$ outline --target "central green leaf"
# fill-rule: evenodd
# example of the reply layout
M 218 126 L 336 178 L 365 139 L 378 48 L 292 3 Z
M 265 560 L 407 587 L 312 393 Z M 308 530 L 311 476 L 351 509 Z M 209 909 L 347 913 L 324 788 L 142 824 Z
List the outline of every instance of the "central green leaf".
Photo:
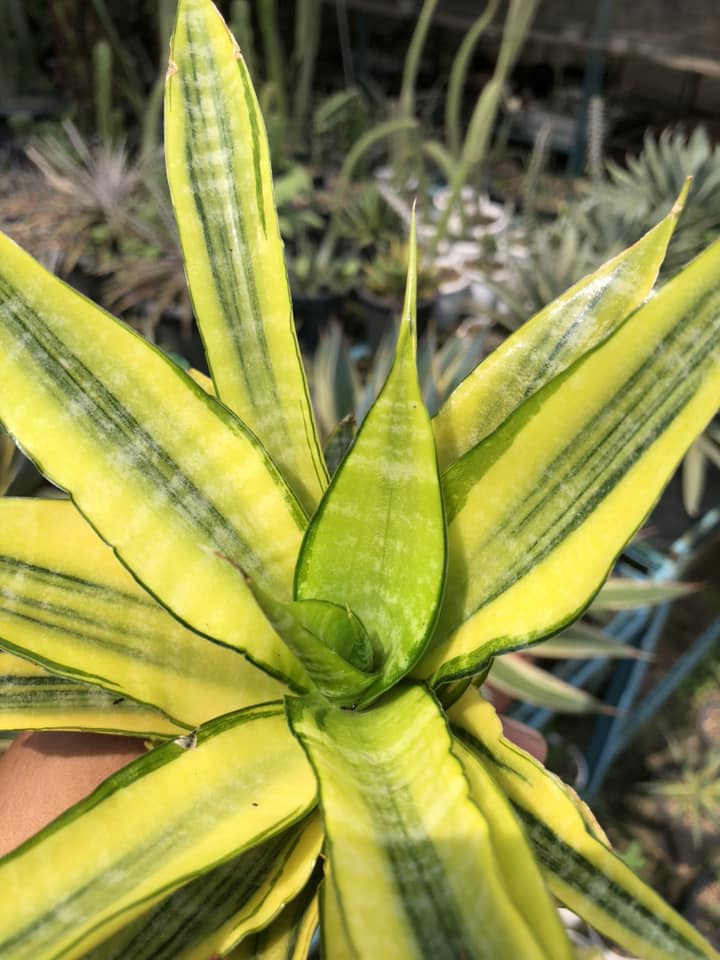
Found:
M 351 450 L 339 468 L 308 529 L 296 570 L 296 597 L 301 600 L 324 600 L 348 607 L 361 619 L 378 657 L 379 676 L 358 701 L 365 704 L 405 674 L 421 656 L 433 627 L 442 592 L 445 572 L 445 530 L 443 509 L 431 423 L 423 404 L 416 371 L 416 259 L 413 227 L 405 304 L 394 364 L 381 394 L 368 415 Z

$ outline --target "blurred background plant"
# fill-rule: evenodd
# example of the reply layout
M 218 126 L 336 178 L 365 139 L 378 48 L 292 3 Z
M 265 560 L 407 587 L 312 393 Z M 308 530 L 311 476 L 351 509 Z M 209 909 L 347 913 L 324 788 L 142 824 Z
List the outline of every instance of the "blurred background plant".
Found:
M 720 833 L 720 744 L 708 747 L 697 738 L 689 745 L 670 736 L 667 745 L 667 762 L 658 773 L 658 779 L 646 786 L 648 793 L 662 800 L 667 817 L 687 831 L 693 844 L 698 848 L 709 841 L 709 835 Z
M 0 496 L 5 495 L 9 489 L 18 472 L 20 461 L 19 453 L 12 439 L 5 431 L 0 428 Z
M 180 325 L 182 336 L 189 337 L 192 318 L 170 203 L 162 182 L 162 157 L 157 151 L 134 157 L 124 142 L 87 141 L 70 120 L 64 120 L 56 133 L 29 141 L 25 151 L 38 174 L 22 171 L 8 178 L 1 216 L 3 228 L 54 272 L 80 287 L 154 339 L 161 316 L 172 316 Z

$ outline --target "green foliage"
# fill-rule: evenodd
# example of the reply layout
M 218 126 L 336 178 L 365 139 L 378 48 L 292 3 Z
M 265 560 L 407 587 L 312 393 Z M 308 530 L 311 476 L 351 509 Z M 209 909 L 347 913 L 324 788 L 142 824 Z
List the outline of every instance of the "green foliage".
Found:
M 670 275 L 695 256 L 720 233 L 720 145 L 713 144 L 705 128 L 698 125 L 689 136 L 681 130 L 664 129 L 657 138 L 650 130 L 644 135 L 643 148 L 638 157 L 628 157 L 625 165 L 608 162 L 608 183 L 600 187 L 596 202 L 605 209 L 614 220 L 616 235 L 624 245 L 634 241 L 670 206 L 688 176 L 693 178 L 684 213 L 669 249 L 664 269 Z
M 399 306 L 403 295 L 407 275 L 409 251 L 407 243 L 391 237 L 377 249 L 372 260 L 363 265 L 363 286 L 373 295 Z M 418 271 L 418 298 L 422 300 L 432 298 L 437 292 L 441 274 L 440 268 L 433 265 L 424 265 L 420 263 Z
M 648 792 L 664 801 L 667 814 L 678 826 L 689 830 L 695 846 L 699 848 L 706 831 L 720 832 L 720 747 L 708 748 L 698 743 L 696 739 L 683 742 L 672 737 L 668 742 L 670 765 L 663 775 L 646 787 Z
M 0 496 L 4 495 L 10 486 L 17 472 L 19 464 L 18 452 L 11 438 L 5 431 L 0 428 Z
M 673 206 L 688 177 L 692 178 L 682 217 L 671 241 L 662 274 L 668 277 L 686 264 L 720 234 L 720 146 L 713 145 L 704 127 L 698 126 L 689 137 L 680 130 L 665 129 L 658 138 L 649 131 L 645 134 L 642 152 L 636 157 L 628 157 L 624 165 L 609 161 L 606 178 L 593 178 L 592 183 L 561 203 L 560 214 L 548 224 L 537 224 L 534 209 L 541 151 L 537 144 L 526 179 L 525 214 L 531 228 L 526 239 L 527 251 L 523 257 L 510 256 L 507 263 L 508 277 L 498 288 L 501 299 L 510 310 L 509 322 L 513 328 L 528 315 L 539 310 L 565 289 L 624 247 L 636 241 Z
M 632 839 L 624 848 L 618 849 L 618 854 L 625 864 L 636 873 L 641 875 L 646 867 L 648 862 L 641 843 L 636 839 Z
M 532 757 L 507 741 L 492 706 L 462 681 L 483 678 L 493 658 L 556 633 L 588 605 L 684 451 L 715 411 L 720 395 L 718 246 L 642 307 L 675 222 L 669 216 L 639 247 L 600 270 L 589 287 L 564 300 L 465 377 L 433 419 L 425 406 L 418 367 L 440 388 L 434 349 L 417 350 L 418 257 L 413 216 L 406 248 L 405 294 L 391 363 L 382 387 L 332 476 L 321 450 L 296 340 L 262 116 L 244 64 L 211 0 L 180 0 L 168 74 L 165 117 L 167 170 L 187 276 L 213 379 L 188 375 L 148 343 L 53 277 L 8 239 L 0 236 L 0 418 L 49 478 L 71 494 L 66 502 L 0 499 L 0 645 L 4 648 L 2 710 L 8 726 L 107 730 L 153 736 L 150 750 L 0 863 L 3 897 L 0 919 L 2 960 L 133 956 L 133 960 L 262 955 L 306 958 L 318 914 L 325 957 L 572 960 L 574 950 L 557 916 L 553 895 L 619 943 L 654 960 L 717 960 L 709 945 L 615 857 L 589 811 Z M 447 393 L 466 361 L 462 344 L 451 340 L 442 368 Z M 359 149 L 343 171 L 347 186 Z
M 150 336 L 163 311 L 172 307 L 187 325 L 190 319 L 174 222 L 156 154 L 135 158 L 122 141 L 89 143 L 71 122 L 65 121 L 59 134 L 33 140 L 27 147 L 27 155 L 42 175 L 46 196 L 39 213 L 30 212 L 30 202 L 18 198 L 17 212 L 13 219 L 13 233 L 61 276 L 68 276 L 79 264 L 87 275 L 103 277 L 102 301 L 132 320 L 139 321 Z

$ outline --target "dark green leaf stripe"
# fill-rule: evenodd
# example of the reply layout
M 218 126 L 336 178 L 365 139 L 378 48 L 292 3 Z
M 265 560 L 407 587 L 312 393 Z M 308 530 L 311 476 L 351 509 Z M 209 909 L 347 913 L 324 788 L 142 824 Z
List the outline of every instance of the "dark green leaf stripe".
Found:
M 636 876 L 612 851 L 602 831 L 587 808 L 571 790 L 533 758 L 503 737 L 501 723 L 493 708 L 474 690 L 470 690 L 449 711 L 453 733 L 471 752 L 508 798 L 522 821 L 552 894 L 595 928 L 628 951 L 651 960 L 717 960 L 717 955 L 694 929 Z
M 84 960 L 177 960 L 232 918 L 259 892 L 273 874 L 278 874 L 297 842 L 302 828 L 293 827 L 289 832 L 278 834 L 230 861 L 206 873 L 182 887 L 155 907 L 111 938 L 86 954 Z
M 301 751 L 287 729 L 281 707 L 270 705 L 226 716 L 201 727 L 191 742 L 186 739 L 163 744 L 108 779 L 92 794 L 0 862 L 0 888 L 26 891 L 14 912 L 0 916 L 0 954 L 4 960 L 47 960 L 64 955 L 79 956 L 118 929 L 120 916 L 130 921 L 176 888 L 291 826 L 307 813 L 315 799 L 315 781 Z M 77 858 L 77 849 L 92 848 L 92 858 Z M 280 782 L 288 784 L 287 792 L 278 789 Z
M 174 512 L 212 541 L 218 551 L 231 557 L 242 557 L 244 568 L 260 578 L 264 573 L 253 547 L 228 522 L 222 512 L 183 470 L 181 466 L 107 387 L 68 347 L 45 323 L 43 319 L 12 285 L 0 277 L 0 303 L 12 303 L 12 309 L 3 311 L 3 324 L 23 346 L 28 356 L 48 377 L 48 384 L 62 408 L 82 411 L 84 422 L 91 425 L 98 443 L 122 451 L 123 460 L 134 469 L 141 465 L 144 478 L 164 491 Z M 196 396 L 218 412 L 221 408 L 187 377 Z M 304 518 L 295 504 L 298 525 L 304 525 Z M 234 429 L 243 430 L 235 420 Z
M 184 663 L 167 657 L 167 633 L 159 629 L 151 629 L 143 623 L 143 615 L 156 614 L 157 606 L 148 595 L 148 600 L 74 576 L 7 557 L 0 557 L 0 617 L 17 618 L 44 630 L 56 632 L 70 639 L 79 633 L 99 649 L 125 654 L 131 650 L 133 662 L 151 664 L 176 675 L 188 668 Z M 127 615 L 120 628 L 109 617 L 119 604 Z M 112 678 L 85 673 L 88 678 L 116 686 Z
M 433 642 L 414 673 L 437 683 L 473 674 L 493 656 L 554 634 L 578 616 L 599 589 L 619 553 L 644 520 L 692 440 L 716 412 L 720 397 L 720 244 L 716 243 L 629 317 L 612 335 L 518 408 L 501 426 L 442 475 L 448 515 L 448 572 L 446 590 Z
M 90 682 L 118 694 L 160 709 L 182 726 L 195 726 L 213 716 L 282 696 L 284 687 L 250 664 L 239 652 L 213 644 L 179 624 L 137 584 L 69 502 L 5 499 L 0 500 L 0 646 L 68 678 Z
M 441 881 L 445 868 L 436 846 L 420 816 L 389 789 L 385 795 L 369 789 L 373 772 L 371 768 L 365 785 L 367 802 L 379 837 L 383 838 L 384 851 L 386 855 L 416 939 L 426 955 L 441 960 L 454 960 L 466 950 L 467 942 L 461 908 L 448 885 Z M 349 900 L 342 907 L 353 909 Z
M 452 959 L 465 956 L 484 960 L 545 958 L 545 954 L 508 895 L 496 865 L 485 819 L 469 797 L 469 785 L 453 752 L 443 714 L 423 686 L 396 688 L 371 710 L 353 712 L 331 708 L 318 697 L 288 700 L 289 722 L 307 752 L 317 775 L 325 833 L 326 879 L 321 889 L 321 909 L 325 956 L 332 957 L 398 956 Z
M 675 328 L 661 341 L 624 384 L 623 391 L 608 398 L 607 404 L 588 421 L 584 432 L 574 436 L 546 467 L 550 483 L 535 489 L 521 502 L 509 505 L 506 519 L 476 548 L 477 552 L 487 550 L 489 543 L 519 537 L 525 542 L 529 527 L 534 531 L 530 548 L 506 573 L 506 577 L 479 600 L 486 603 L 534 566 L 587 517 L 675 418 L 694 394 L 707 371 L 717 360 L 720 329 L 720 293 L 719 289 L 704 294 L 701 300 L 693 305 L 693 315 L 705 318 L 707 322 L 695 325 L 685 324 Z M 476 448 L 450 468 L 443 478 L 449 522 L 460 512 L 469 491 L 468 475 L 479 476 L 472 466 L 473 460 L 486 461 L 488 468 L 527 421 L 542 407 L 546 397 L 561 389 L 572 370 L 543 389 L 526 409 L 524 418 L 515 418 L 484 445 Z M 574 510 L 566 509 L 571 502 Z
M 143 625 L 142 618 L 149 611 L 155 612 L 157 605 L 148 595 L 147 599 L 77 577 L 12 558 L 0 556 L 0 595 L 3 616 L 19 618 L 44 629 L 71 635 L 82 629 L 83 635 L 99 647 L 118 652 L 126 652 L 133 647 L 133 659 L 139 662 L 151 662 L 173 672 L 182 672 L 183 664 L 168 662 L 161 656 L 165 635 Z M 127 609 L 128 617 L 121 632 L 103 615 L 118 604 Z M 137 616 L 133 617 L 133 608 L 137 608 Z
M 210 4 L 181 0 L 172 47 L 166 105 L 166 136 L 169 178 L 185 260 L 189 286 L 218 396 L 259 436 L 308 511 L 313 510 L 327 481 L 298 349 L 276 215 L 271 204 L 272 184 L 268 148 L 259 110 L 245 64 L 215 9 Z
M 319 866 L 313 876 L 301 893 L 293 899 L 271 925 L 244 940 L 236 950 L 229 954 L 229 960 L 267 960 L 269 956 L 274 960 L 308 960 L 310 943 L 318 921 L 317 890 L 322 878 L 322 871 Z
M 677 960 L 707 960 L 707 951 L 700 949 L 660 915 L 632 897 L 626 888 L 613 880 L 611 876 L 566 843 L 529 811 L 518 805 L 513 806 L 523 823 L 538 860 L 548 876 L 548 882 L 553 888 L 553 879 L 557 877 L 584 901 L 592 901 L 597 909 L 622 926 L 633 932 L 649 944 L 660 949 Z M 558 888 L 555 893 L 561 900 L 565 899 Z M 610 851 L 605 851 L 608 859 L 614 856 Z
M 268 231 L 263 197 L 262 172 L 262 166 L 260 149 L 261 137 L 265 136 L 264 128 L 261 132 L 259 114 L 255 102 L 254 93 L 247 70 L 241 67 L 239 72 L 243 88 L 245 105 L 252 133 L 252 160 L 254 175 L 256 204 L 263 232 L 266 236 Z M 232 147 L 232 139 L 226 144 Z
M 79 711 L 84 709 L 111 710 L 120 715 L 125 711 L 135 711 L 139 706 L 126 698 L 114 696 L 106 691 L 88 684 L 83 684 L 49 674 L 45 676 L 20 676 L 1 673 L 4 660 L 0 659 L 0 720 L 4 712 L 12 712 L 33 709 L 38 703 L 49 712 L 57 711 L 61 715 L 67 711 Z
M 169 720 L 158 711 L 89 683 L 83 683 L 45 673 L 42 668 L 25 662 L 16 657 L 0 655 L 0 728 L 16 730 L 36 729 L 89 730 L 98 732 L 125 733 L 137 736 L 168 737 L 190 729 Z
M 226 111 L 227 106 L 219 88 L 206 82 L 215 73 L 214 54 L 195 18 L 188 16 L 184 21 L 188 40 L 183 46 L 183 69 L 178 71 L 179 91 L 190 121 L 186 126 L 185 161 L 217 296 L 227 317 L 242 318 L 249 330 L 237 323 L 228 325 L 227 330 L 234 355 L 254 409 L 272 412 L 272 427 L 277 442 L 289 443 L 288 426 L 283 419 L 253 271 L 250 258 L 236 255 L 249 249 L 249 239 L 241 212 L 241 201 L 235 180 L 227 174 L 235 146 Z M 258 142 L 254 135 L 252 153 L 258 211 L 264 211 L 259 171 Z M 213 179 L 204 160 L 210 148 L 226 159 L 223 165 L 220 179 Z M 206 123 L 218 130 L 219 142 L 208 146 Z M 217 211 L 222 211 L 227 221 L 219 229 Z M 237 247 L 229 245 L 228 238 L 236 238 Z M 260 416 L 260 435 L 264 425 Z M 247 82 L 244 81 L 248 106 Z M 208 359 L 212 369 L 212 352 Z M 217 386 L 222 397 L 222 385 Z
M 151 345 L 48 274 L 4 236 L 0 240 L 0 373 L 7 388 L 0 397 L 0 417 L 50 478 L 71 491 L 74 502 L 142 584 L 183 621 L 213 639 L 241 649 L 268 672 L 308 689 L 302 668 L 273 633 L 251 596 L 234 563 L 289 599 L 294 565 L 305 521 L 302 509 L 253 435 L 224 406 L 211 397 Z M 208 606 L 203 597 L 224 590 L 228 600 Z

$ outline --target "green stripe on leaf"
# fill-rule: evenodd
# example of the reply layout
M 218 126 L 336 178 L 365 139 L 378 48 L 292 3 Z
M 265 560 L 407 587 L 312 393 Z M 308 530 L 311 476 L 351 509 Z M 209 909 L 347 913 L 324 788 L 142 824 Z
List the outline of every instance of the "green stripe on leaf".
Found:
M 442 477 L 448 518 L 448 585 L 433 647 L 417 672 L 436 681 L 475 672 L 492 654 L 523 645 L 555 632 L 577 617 L 600 587 L 616 557 L 648 513 L 692 438 L 713 415 L 720 401 L 720 244 L 716 244 L 628 319 L 611 337 L 525 402 L 498 430 L 454 463 Z
M 292 728 L 307 752 L 317 775 L 326 834 L 326 879 L 320 890 L 323 949 L 327 957 L 431 957 L 442 960 L 465 956 L 484 960 L 549 958 L 511 901 L 494 860 L 485 820 L 468 795 L 469 786 L 453 753 L 445 720 L 433 697 L 421 686 L 399 687 L 370 710 L 353 712 L 333 708 L 318 699 L 289 699 L 287 708 Z
M 195 726 L 215 716 L 284 695 L 286 688 L 248 662 L 239 652 L 212 643 L 182 625 L 136 583 L 108 546 L 101 541 L 69 501 L 4 498 L 0 500 L 0 646 L 40 663 L 57 675 L 105 688 L 113 699 L 127 697 L 155 707 L 184 726 Z
M 475 756 L 510 800 L 524 825 L 549 887 L 558 899 L 623 948 L 648 960 L 716 960 L 718 955 L 692 927 L 647 886 L 610 850 L 605 837 L 587 808 L 570 789 L 527 753 L 503 738 L 500 721 L 491 706 L 472 687 L 449 712 L 453 733 Z
M 244 61 L 216 8 L 200 0 L 180 0 L 172 45 L 166 97 L 165 132 L 167 172 L 182 245 L 188 283 L 218 395 L 260 438 L 307 511 L 312 512 L 328 482 L 297 344 L 277 216 L 274 210 L 270 161 L 264 125 Z
M 267 671 L 304 687 L 304 673 L 270 629 L 236 570 L 216 556 L 224 553 L 279 593 L 290 597 L 294 564 L 305 523 L 302 511 L 257 440 L 228 410 L 212 398 L 151 345 L 53 277 L 5 237 L 0 237 L 0 373 L 5 387 L 0 395 L 0 418 L 50 479 L 69 490 L 78 508 L 144 586 L 185 623 L 220 642 L 243 649 Z M 208 598 L 226 592 L 224 603 L 208 603 Z
M 623 321 L 650 294 L 689 189 L 686 184 L 671 212 L 639 241 L 564 293 L 507 339 L 468 376 L 449 398 L 433 420 L 433 425 L 441 467 L 445 469 L 488 436 L 530 396 L 613 333 Z
M 124 922 L 131 921 L 177 887 L 285 829 L 304 816 L 315 802 L 315 780 L 302 752 L 287 728 L 281 708 L 271 705 L 224 716 L 198 729 L 196 737 L 163 744 L 108 779 L 94 792 L 0 862 L 0 888 L 24 891 L 11 910 L 0 913 L 0 954 L 4 960 L 48 960 L 71 951 L 75 956 L 101 942 Z M 78 856 L 78 851 L 92 850 L 92 856 Z

